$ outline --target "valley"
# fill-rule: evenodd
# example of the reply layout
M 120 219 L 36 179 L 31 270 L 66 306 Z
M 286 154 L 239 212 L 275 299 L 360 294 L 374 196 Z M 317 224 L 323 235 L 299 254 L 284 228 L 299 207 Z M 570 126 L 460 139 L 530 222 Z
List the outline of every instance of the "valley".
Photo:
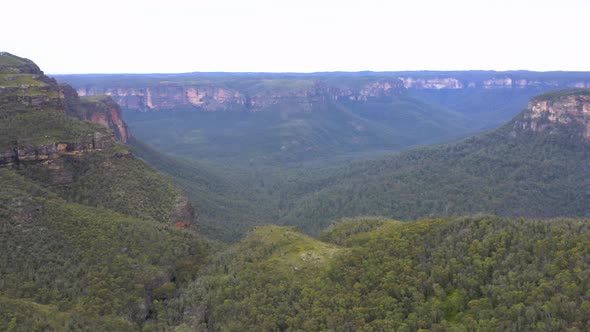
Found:
M 590 323 L 590 203 L 590 74 L 577 72 L 382 72 L 291 74 L 233 73 L 62 75 L 48 78 L 34 62 L 5 52 L 0 54 L 0 331 L 293 331 L 583 331 Z

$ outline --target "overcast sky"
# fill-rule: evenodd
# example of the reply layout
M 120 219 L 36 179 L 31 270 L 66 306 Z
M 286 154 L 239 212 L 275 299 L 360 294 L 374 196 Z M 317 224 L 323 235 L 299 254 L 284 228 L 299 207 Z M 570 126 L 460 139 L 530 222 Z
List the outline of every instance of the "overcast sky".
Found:
M 388 0 L 162 0 L 86 0 L 6 0 L 1 3 L 2 18 L 0 22 L 0 50 L 32 59 L 47 73 L 122 73 L 217 71 L 255 71 L 274 72 L 428 70 L 489 69 L 568 70 L 590 71 L 590 43 L 587 38 L 590 28 L 590 0 L 584 0 Z

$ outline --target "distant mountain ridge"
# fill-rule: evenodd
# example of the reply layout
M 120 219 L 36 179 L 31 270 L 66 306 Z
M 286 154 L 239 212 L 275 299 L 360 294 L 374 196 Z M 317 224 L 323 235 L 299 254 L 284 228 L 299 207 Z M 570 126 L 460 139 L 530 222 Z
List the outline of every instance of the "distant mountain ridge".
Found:
M 60 80 L 73 85 L 81 96 L 103 94 L 111 96 L 120 106 L 130 110 L 141 111 L 161 110 L 183 108 L 205 111 L 245 110 L 256 111 L 263 110 L 272 105 L 295 102 L 303 105 L 303 110 L 310 104 L 331 101 L 366 101 L 372 98 L 392 98 L 399 94 L 399 90 L 455 90 L 472 89 L 476 90 L 515 89 L 533 89 L 539 91 L 564 88 L 590 88 L 590 73 L 585 72 L 471 71 L 405 71 L 401 72 L 320 73 L 301 74 L 239 73 L 140 74 L 68 75 L 55 76 Z

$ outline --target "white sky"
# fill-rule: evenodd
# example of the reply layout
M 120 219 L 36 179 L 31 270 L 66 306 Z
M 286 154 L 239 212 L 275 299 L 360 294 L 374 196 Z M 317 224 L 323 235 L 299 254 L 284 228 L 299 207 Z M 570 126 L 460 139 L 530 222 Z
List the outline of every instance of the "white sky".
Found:
M 218 71 L 310 72 L 314 71 L 495 69 L 562 70 L 590 71 L 590 0 L 305 0 L 100 0 L 4 0 L 0 6 L 0 49 L 33 60 L 47 73 L 118 73 Z

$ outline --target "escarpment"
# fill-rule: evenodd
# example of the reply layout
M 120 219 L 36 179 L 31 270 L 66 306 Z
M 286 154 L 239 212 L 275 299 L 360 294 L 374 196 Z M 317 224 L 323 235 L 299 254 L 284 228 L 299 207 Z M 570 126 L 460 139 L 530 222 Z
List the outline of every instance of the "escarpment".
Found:
M 4 52 L 0 56 L 0 167 L 9 169 L 46 186 L 67 200 L 87 205 L 105 208 L 143 219 L 153 220 L 173 226 L 180 221 L 184 228 L 195 228 L 197 218 L 193 207 L 184 194 L 168 179 L 157 173 L 142 161 L 133 157 L 125 144 L 131 135 L 126 124 L 122 119 L 120 106 L 110 96 L 100 95 L 80 98 L 75 90 L 67 84 L 59 84 L 53 79 L 48 77 L 31 61 Z
M 527 109 L 514 124 L 514 129 L 526 132 L 543 133 L 555 136 L 561 136 L 590 144 L 590 90 L 584 89 L 580 90 L 575 90 L 555 91 L 541 95 L 531 100 L 528 105 Z
M 119 105 L 113 101 L 109 96 L 94 96 L 90 97 L 81 98 L 81 107 L 85 110 L 86 120 L 104 127 L 111 129 L 118 140 L 126 144 L 131 135 L 127 126 L 122 119 Z
M 485 71 L 442 72 L 436 71 L 407 71 L 403 72 L 328 73 L 288 74 L 251 73 L 246 74 L 228 73 L 222 76 L 210 73 L 193 73 L 170 75 L 109 75 L 87 76 L 80 75 L 60 76 L 58 78 L 73 85 L 81 96 L 89 96 L 103 94 L 109 95 L 123 108 L 134 111 L 156 111 L 174 109 L 188 109 L 200 111 L 233 111 L 237 110 L 258 111 L 276 109 L 272 106 L 296 105 L 302 110 L 307 111 L 311 109 L 310 105 L 331 102 L 365 102 L 373 100 L 391 101 L 405 90 L 413 91 L 430 90 L 436 91 L 481 90 L 533 90 L 537 93 L 554 89 L 571 88 L 590 88 L 590 74 L 573 72 L 545 72 L 509 71 L 505 72 Z
M 276 105 L 293 104 L 301 106 L 303 110 L 309 110 L 313 104 L 335 101 L 367 101 L 373 99 L 390 99 L 401 94 L 404 89 L 403 82 L 395 78 L 389 79 L 375 79 L 359 86 L 344 84 L 338 84 L 315 79 L 292 80 L 284 79 L 276 79 L 256 81 L 250 86 L 235 86 L 223 83 L 184 83 L 162 82 L 148 86 L 120 87 L 100 87 L 91 85 L 78 87 L 77 91 L 80 96 L 92 96 L 102 94 L 110 96 L 122 107 L 132 110 L 140 111 L 161 110 L 186 107 L 203 111 L 217 111 L 238 110 L 261 111 Z
M 107 96 L 95 96 L 81 101 L 74 89 L 67 85 L 59 84 L 53 79 L 48 77 L 31 61 L 3 52 L 0 56 L 0 114 L 2 118 L 0 140 L 0 166 L 9 166 L 24 162 L 45 161 L 55 159 L 65 155 L 78 155 L 92 152 L 113 146 L 117 140 L 125 143 L 130 136 L 127 125 L 122 121 L 119 106 Z M 76 122 L 72 117 L 89 122 Z

